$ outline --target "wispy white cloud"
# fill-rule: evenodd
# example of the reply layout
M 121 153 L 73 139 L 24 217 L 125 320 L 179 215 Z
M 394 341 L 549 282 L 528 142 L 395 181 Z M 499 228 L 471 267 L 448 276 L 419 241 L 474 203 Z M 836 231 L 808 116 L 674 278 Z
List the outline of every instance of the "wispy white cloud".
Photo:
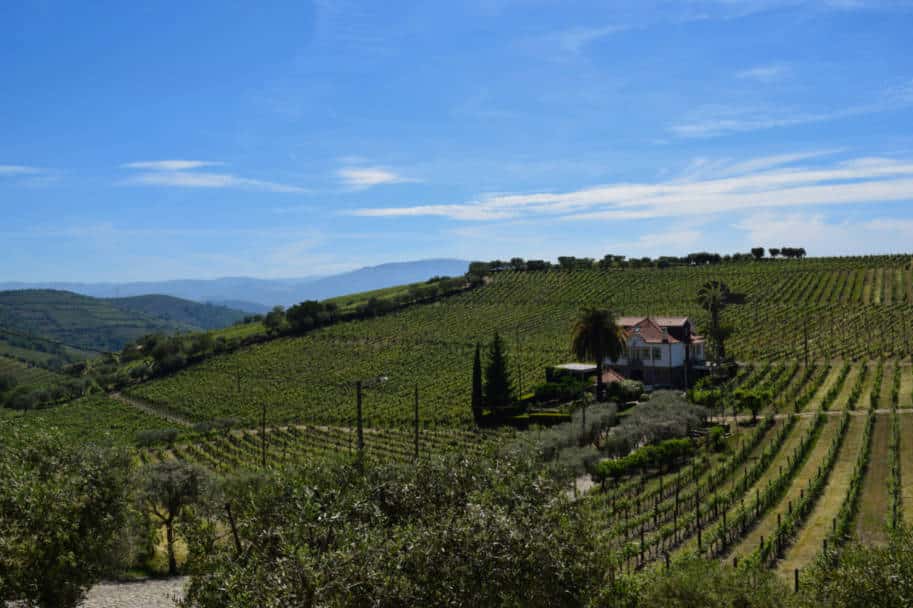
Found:
M 391 170 L 379 167 L 348 167 L 340 169 L 337 173 L 338 177 L 348 186 L 353 188 L 362 189 L 379 185 L 412 182 L 418 181 L 417 179 L 405 177 Z
M 821 167 L 796 166 L 796 162 L 822 153 L 771 156 L 715 166 L 715 175 L 698 179 L 691 178 L 654 183 L 624 183 L 592 187 L 566 192 L 492 195 L 480 200 L 457 204 L 425 204 L 402 207 L 365 208 L 349 212 L 357 216 L 376 217 L 434 216 L 467 221 L 483 221 L 525 218 L 549 218 L 567 221 L 592 220 L 633 220 L 676 216 L 695 217 L 726 212 L 782 207 L 798 208 L 808 206 L 913 200 L 913 161 L 878 158 L 854 159 Z
M 192 171 L 198 168 L 224 164 L 214 161 L 176 160 L 164 160 L 160 161 L 143 161 L 124 164 L 121 168 L 134 169 L 143 171 L 122 181 L 121 184 L 167 187 L 223 189 L 241 189 L 280 193 L 304 193 L 310 190 L 298 186 L 242 177 L 233 174 Z
M 627 25 L 606 25 L 595 27 L 575 27 L 550 33 L 546 38 L 550 42 L 556 45 L 562 52 L 573 54 L 579 54 L 586 46 L 599 40 L 620 32 L 630 29 Z
M 197 172 L 176 172 L 156 172 L 140 174 L 127 179 L 124 183 L 138 185 L 191 188 L 234 189 L 244 189 L 280 193 L 305 193 L 309 191 L 305 188 L 273 182 L 239 177 L 231 174 L 224 174 Z
M 908 81 L 902 85 L 884 90 L 873 102 L 834 109 L 812 112 L 770 107 L 740 108 L 716 105 L 700 107 L 691 118 L 669 127 L 669 131 L 681 138 L 708 138 L 767 129 L 818 123 L 900 109 L 913 106 L 913 81 Z
M 187 160 L 158 160 L 156 161 L 142 161 L 126 163 L 120 166 L 123 168 L 158 171 L 176 171 L 189 170 L 206 167 L 222 165 L 224 163 L 213 161 Z
M 0 176 L 17 176 L 36 175 L 42 172 L 42 169 L 36 167 L 20 165 L 0 165 Z
M 778 63 L 759 66 L 754 67 L 737 72 L 736 77 L 743 80 L 751 80 L 767 84 L 775 82 L 780 80 L 789 74 L 790 68 L 786 64 Z

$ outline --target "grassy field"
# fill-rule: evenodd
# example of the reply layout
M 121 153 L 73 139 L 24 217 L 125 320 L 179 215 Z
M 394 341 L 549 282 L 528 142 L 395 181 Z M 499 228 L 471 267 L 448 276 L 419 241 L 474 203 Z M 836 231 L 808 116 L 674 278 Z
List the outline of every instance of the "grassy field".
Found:
M 887 517 L 890 506 L 890 499 L 888 491 L 888 452 L 890 437 L 891 418 L 889 414 L 881 414 L 876 416 L 873 430 L 869 461 L 863 482 L 861 494 L 862 498 L 854 527 L 856 536 L 865 543 L 881 545 L 887 543 Z
M 822 549 L 823 541 L 831 531 L 832 521 L 837 515 L 844 501 L 858 455 L 863 446 L 863 432 L 866 422 L 865 416 L 851 416 L 846 437 L 841 447 L 836 464 L 831 472 L 823 494 L 817 501 L 800 532 L 777 566 L 777 571 L 785 576 L 791 576 L 795 568 L 802 569 L 811 562 Z M 815 473 L 815 466 L 811 460 L 796 481 L 808 481 Z M 835 419 L 830 425 L 837 424 Z M 868 498 L 863 498 L 864 504 Z

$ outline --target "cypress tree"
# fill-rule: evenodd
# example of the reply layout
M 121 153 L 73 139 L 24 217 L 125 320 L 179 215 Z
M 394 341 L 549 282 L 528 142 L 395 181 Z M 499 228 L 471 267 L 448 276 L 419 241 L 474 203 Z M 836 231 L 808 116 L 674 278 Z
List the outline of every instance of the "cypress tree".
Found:
M 482 371 L 480 349 L 480 344 L 476 344 L 472 375 L 472 410 L 475 421 L 479 423 L 482 417 L 482 412 L 484 405 L 484 401 L 482 381 Z
M 489 352 L 489 359 L 485 375 L 485 404 L 492 409 L 511 405 L 515 401 L 514 389 L 511 381 L 507 356 L 504 349 L 504 342 L 496 331 Z

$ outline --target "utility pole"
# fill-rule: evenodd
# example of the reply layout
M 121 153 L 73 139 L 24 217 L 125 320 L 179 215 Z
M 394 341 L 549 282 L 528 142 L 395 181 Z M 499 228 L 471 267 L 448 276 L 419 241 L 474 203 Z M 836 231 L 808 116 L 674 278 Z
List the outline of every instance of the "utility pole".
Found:
M 517 374 L 518 380 L 517 385 L 518 393 L 518 397 L 522 399 L 523 393 L 522 371 L 521 354 L 520 331 L 520 325 L 518 324 L 515 330 L 515 334 L 517 353 L 516 360 L 517 358 Z
M 262 405 L 261 416 L 261 441 L 262 463 L 262 468 L 266 469 L 267 458 L 266 415 L 266 404 L 264 400 Z
M 362 460 L 364 448 L 363 428 L 362 407 L 362 381 L 356 381 L 357 405 L 357 447 L 359 460 Z
M 417 462 L 419 456 L 419 393 L 418 386 L 416 383 L 414 391 L 414 457 Z
M 808 319 L 806 316 L 804 324 L 804 350 L 805 368 L 808 369 L 809 362 L 808 359 Z

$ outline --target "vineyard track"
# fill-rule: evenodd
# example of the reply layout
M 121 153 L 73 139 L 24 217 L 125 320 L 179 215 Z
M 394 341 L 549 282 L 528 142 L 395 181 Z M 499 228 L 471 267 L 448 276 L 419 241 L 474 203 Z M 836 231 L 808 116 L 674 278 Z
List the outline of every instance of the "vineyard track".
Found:
M 900 435 L 900 463 L 903 518 L 908 525 L 913 525 L 913 415 L 905 415 L 900 417 L 901 430 Z
M 899 400 L 898 407 L 904 408 L 907 407 L 913 407 L 913 366 L 905 361 L 900 364 L 898 368 L 901 374 L 901 378 Z
M 896 367 L 893 363 L 884 364 L 884 371 L 883 380 L 879 397 L 878 408 L 881 409 L 886 409 L 891 408 L 891 388 L 893 385 Z
M 852 417 L 834 467 L 831 471 L 823 491 L 817 500 L 810 514 L 793 542 L 777 565 L 777 572 L 784 576 L 791 576 L 795 568 L 801 569 L 813 561 L 823 546 L 823 541 L 831 531 L 832 521 L 837 516 L 846 497 L 860 451 L 864 446 L 863 438 L 866 425 L 866 417 Z M 803 471 L 802 480 L 811 479 L 816 470 L 812 467 L 807 471 Z
M 776 419 L 775 423 L 767 433 L 766 437 L 752 451 L 743 467 L 737 474 L 733 475 L 730 482 L 722 484 L 723 488 L 740 484 L 745 475 L 745 468 L 749 467 L 757 461 L 765 449 L 770 438 L 781 429 L 783 423 L 781 419 Z M 697 539 L 696 534 L 691 534 L 686 542 L 682 543 L 673 553 L 678 555 L 697 551 Z M 769 463 L 761 479 L 767 479 L 776 466 L 780 456 L 779 452 L 776 457 Z M 785 445 L 789 445 L 796 435 L 795 427 L 787 438 Z M 727 511 L 727 515 L 734 513 L 738 510 L 738 506 L 734 505 Z M 748 492 L 742 495 L 748 495 L 758 483 L 750 487 Z M 798 421 L 797 428 L 802 425 L 802 421 Z M 735 521 L 731 516 L 729 521 Z
M 872 442 L 869 461 L 863 481 L 860 495 L 861 500 L 854 527 L 856 535 L 865 544 L 884 545 L 888 539 L 886 516 L 890 507 L 890 500 L 888 488 L 888 452 L 891 434 L 891 414 L 876 415 L 872 435 Z
M 759 545 L 762 537 L 769 540 L 777 524 L 777 514 L 786 512 L 790 501 L 797 505 L 801 492 L 807 487 L 807 480 L 816 474 L 817 468 L 824 459 L 831 442 L 837 433 L 839 421 L 833 418 L 827 418 L 823 424 L 807 458 L 792 480 L 786 493 L 775 507 L 768 510 L 753 528 L 730 552 L 728 558 L 737 557 L 741 559 L 750 555 Z M 812 424 L 811 420 L 804 420 L 805 424 L 797 427 L 798 432 L 782 450 L 776 465 L 783 464 L 785 469 L 787 455 L 791 456 L 794 449 Z
M 158 417 L 180 426 L 189 427 L 194 423 L 183 417 L 173 413 L 165 411 L 160 407 L 132 396 L 126 396 L 118 392 L 114 392 L 107 395 L 112 399 L 121 403 L 132 407 L 152 416 Z
M 821 403 L 828 392 L 837 382 L 839 378 L 841 369 L 839 365 L 833 365 L 822 385 L 815 393 L 812 398 L 803 410 L 804 412 L 815 411 L 821 409 Z M 850 381 L 849 374 L 846 381 Z M 851 369 L 850 374 L 853 374 Z
M 867 373 L 863 382 L 862 389 L 859 401 L 854 406 L 856 410 L 867 410 L 870 406 L 870 396 L 873 390 L 877 366 L 873 364 L 869 364 Z

